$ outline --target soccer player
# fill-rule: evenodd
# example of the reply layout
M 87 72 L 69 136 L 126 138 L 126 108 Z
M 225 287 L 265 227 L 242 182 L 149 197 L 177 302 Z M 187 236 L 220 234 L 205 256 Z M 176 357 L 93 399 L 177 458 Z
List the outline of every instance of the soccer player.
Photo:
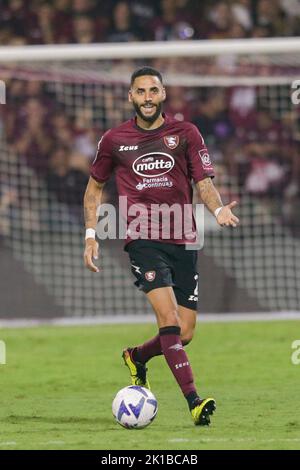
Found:
M 93 260 L 98 258 L 98 244 L 95 238 L 97 220 L 96 211 L 101 201 L 101 196 L 104 185 L 114 170 L 119 196 L 126 196 L 128 201 L 126 250 L 129 255 L 132 272 L 136 278 L 137 287 L 143 290 L 155 312 L 158 326 L 158 334 L 143 344 L 125 349 L 122 355 L 130 373 L 132 384 L 149 387 L 146 364 L 154 356 L 163 355 L 187 402 L 195 425 L 208 425 L 216 404 L 214 398 L 201 398 L 197 392 L 190 363 L 184 347 L 192 340 L 196 323 L 198 293 L 197 250 L 185 248 L 194 241 L 194 220 L 192 231 L 175 237 L 175 217 L 171 222 L 170 238 L 166 239 L 163 233 L 165 220 L 158 217 L 153 221 L 151 216 L 160 204 L 171 206 L 175 204 L 182 209 L 192 203 L 192 180 L 196 186 L 201 199 L 220 225 L 236 227 L 240 221 L 231 210 L 236 204 L 235 200 L 224 206 L 212 180 L 214 174 L 209 155 L 202 136 L 194 125 L 188 122 L 180 122 L 163 113 L 162 108 L 166 93 L 160 72 L 150 67 L 144 67 L 133 72 L 128 98 L 135 110 L 135 117 L 113 129 L 108 130 L 99 142 L 97 154 L 92 166 L 84 200 L 86 231 L 86 241 L 84 257 L 86 267 L 95 273 L 99 271 Z M 131 229 L 134 218 L 129 210 L 134 205 L 146 207 L 143 220 L 150 223 L 150 227 L 140 231 L 140 238 L 134 237 Z M 155 234 L 155 240 L 151 239 L 151 233 Z

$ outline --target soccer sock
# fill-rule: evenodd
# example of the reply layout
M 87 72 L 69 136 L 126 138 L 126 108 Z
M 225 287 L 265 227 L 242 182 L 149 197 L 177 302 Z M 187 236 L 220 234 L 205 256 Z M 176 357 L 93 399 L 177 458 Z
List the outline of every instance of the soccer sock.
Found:
M 132 356 L 134 360 L 138 361 L 144 364 L 151 358 L 162 354 L 160 339 L 160 335 L 156 335 L 156 336 L 152 338 L 148 341 L 144 343 L 140 346 L 134 348 L 132 352 Z
M 161 348 L 167 362 L 173 374 L 190 406 L 191 397 L 192 398 L 198 397 L 193 378 L 192 370 L 182 344 L 180 337 L 180 327 L 176 326 L 167 326 L 159 329 Z
M 160 339 L 160 335 L 156 335 L 156 336 L 139 346 L 133 348 L 132 353 L 132 355 L 133 359 L 144 364 L 149 361 L 152 357 L 158 356 L 163 354 L 162 351 Z M 182 342 L 183 345 L 188 344 L 188 342 L 186 343 Z

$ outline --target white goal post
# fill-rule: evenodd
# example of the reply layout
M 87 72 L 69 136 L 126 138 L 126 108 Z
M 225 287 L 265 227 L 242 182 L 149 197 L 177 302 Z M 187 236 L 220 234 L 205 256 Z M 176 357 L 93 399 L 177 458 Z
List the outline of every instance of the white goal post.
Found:
M 142 59 L 160 57 L 168 58 L 173 57 L 195 57 L 214 56 L 230 54 L 242 55 L 245 54 L 299 54 L 300 48 L 300 38 L 291 38 L 242 39 L 214 40 L 191 40 L 183 41 L 123 43 L 108 43 L 81 45 L 77 44 L 67 45 L 37 45 L 15 46 L 0 46 L 0 62 L 6 62 L 53 61 L 86 60 L 97 59 L 101 60 L 106 59 Z

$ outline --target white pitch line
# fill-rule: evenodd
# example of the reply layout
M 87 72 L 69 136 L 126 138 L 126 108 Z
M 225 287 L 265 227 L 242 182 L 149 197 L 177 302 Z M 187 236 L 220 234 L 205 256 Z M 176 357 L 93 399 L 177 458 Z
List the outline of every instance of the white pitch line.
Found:
M 282 442 L 300 442 L 300 438 L 272 438 L 268 439 L 248 438 L 236 438 L 238 439 L 230 438 L 208 438 L 202 437 L 204 438 L 194 439 L 178 438 L 170 439 L 166 442 L 174 443 L 195 442 L 199 443 L 204 442 L 257 442 L 261 442 L 270 443 L 279 441 Z
M 98 316 L 80 317 L 64 317 L 49 319 L 16 319 L 8 320 L 6 319 L 0 320 L 0 328 L 24 328 L 42 326 L 75 326 L 111 324 L 143 324 L 155 322 L 154 314 L 142 315 L 113 315 Z M 209 323 L 246 322 L 259 321 L 275 321 L 296 320 L 300 320 L 300 311 L 284 311 L 280 312 L 271 312 L 227 313 L 218 313 L 198 314 L 198 322 Z

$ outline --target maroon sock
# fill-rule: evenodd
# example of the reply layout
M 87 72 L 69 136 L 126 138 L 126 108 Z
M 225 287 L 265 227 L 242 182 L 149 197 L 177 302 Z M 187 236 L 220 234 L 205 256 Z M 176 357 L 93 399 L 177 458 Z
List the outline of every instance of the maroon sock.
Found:
M 160 335 L 156 335 L 156 336 L 139 346 L 133 348 L 132 354 L 134 359 L 144 364 L 149 361 L 152 357 L 158 356 L 163 354 L 162 352 L 160 339 Z M 188 344 L 188 342 L 182 342 L 183 346 L 184 345 Z
M 156 336 L 150 339 L 150 340 L 135 348 L 134 348 L 132 353 L 134 359 L 145 364 L 151 358 L 162 354 L 160 339 L 160 335 L 156 335 Z
M 192 370 L 185 351 L 184 351 L 180 337 L 180 327 L 176 326 L 170 326 L 159 329 L 161 348 L 167 362 L 185 397 L 186 397 L 190 394 L 197 394 L 193 378 Z

